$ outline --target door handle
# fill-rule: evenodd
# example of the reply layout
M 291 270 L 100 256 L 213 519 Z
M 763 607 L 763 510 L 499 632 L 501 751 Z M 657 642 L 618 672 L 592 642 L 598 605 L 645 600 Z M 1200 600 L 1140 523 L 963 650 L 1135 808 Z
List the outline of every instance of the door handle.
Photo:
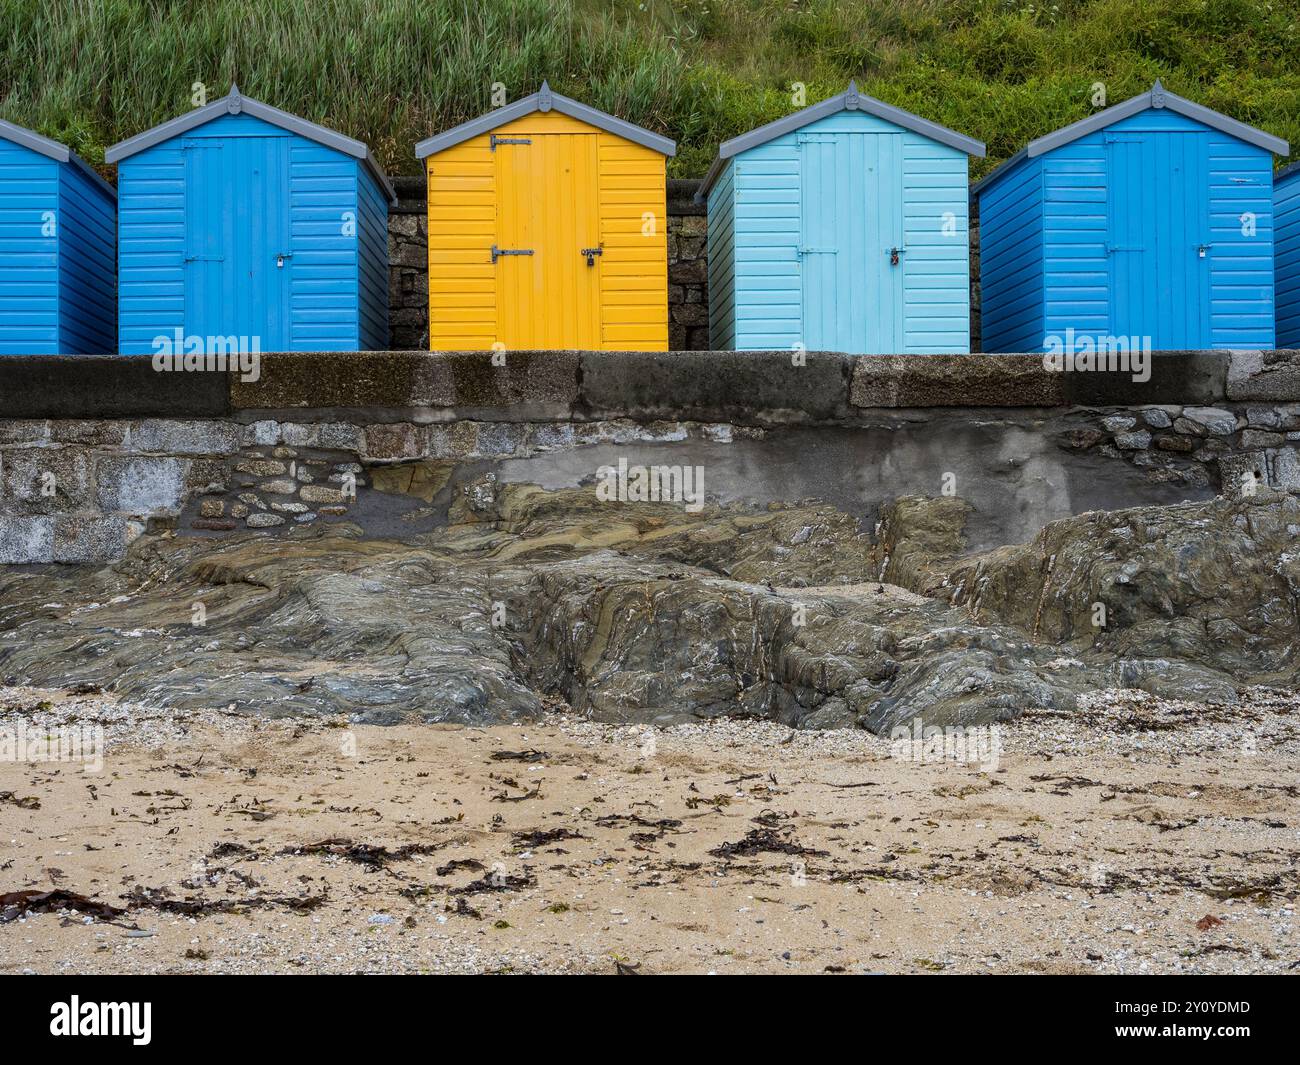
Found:
M 603 254 L 603 247 L 596 247 L 594 248 L 586 248 L 580 249 L 580 255 L 586 257 L 588 267 L 593 267 L 595 262 L 595 256 L 599 256 Z

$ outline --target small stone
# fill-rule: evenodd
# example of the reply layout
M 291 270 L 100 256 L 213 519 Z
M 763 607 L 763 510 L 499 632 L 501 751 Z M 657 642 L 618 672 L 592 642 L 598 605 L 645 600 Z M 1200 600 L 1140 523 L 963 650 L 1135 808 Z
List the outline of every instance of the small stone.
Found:
M 267 528 L 282 525 L 285 520 L 283 516 L 276 514 L 258 512 L 250 515 L 246 520 L 247 526 L 251 528 Z
M 291 495 L 297 491 L 297 484 L 294 480 L 282 479 L 264 482 L 259 486 L 261 491 L 272 494 Z
M 190 527 L 197 530 L 222 531 L 229 531 L 237 528 L 237 523 L 229 519 L 200 518 L 192 520 Z
M 1202 426 L 1183 417 L 1180 417 L 1174 420 L 1173 427 L 1175 431 L 1187 435 L 1202 437 L 1206 435 L 1206 429 Z
M 310 503 L 319 503 L 334 504 L 343 502 L 346 498 L 341 491 L 323 486 L 306 485 L 301 488 L 299 495 L 302 499 Z
M 241 502 L 262 510 L 266 510 L 266 505 L 258 496 L 250 492 L 248 493 L 242 493 L 237 497 Z
M 1281 426 L 1283 421 L 1282 413 L 1274 408 L 1264 407 L 1249 407 L 1246 411 L 1246 418 L 1248 426 L 1260 428 L 1277 428 Z
M 347 507 L 334 505 L 336 506 L 324 506 L 319 508 L 319 513 L 332 516 L 340 516 L 348 514 Z
M 1274 463 L 1274 480 L 1277 487 L 1291 492 L 1300 491 L 1300 452 L 1293 448 L 1284 448 L 1277 453 Z
M 249 507 L 243 503 L 235 503 L 231 505 L 230 512 L 231 516 L 238 519 L 244 519 L 249 513 Z
M 1172 420 L 1168 412 L 1158 408 L 1151 408 L 1142 411 L 1142 421 L 1149 427 L 1155 429 L 1167 428 L 1171 426 Z
M 287 472 L 284 463 L 278 461 L 262 459 L 249 459 L 237 463 L 235 467 L 236 471 L 258 476 L 275 476 Z
M 223 516 L 225 512 L 225 504 L 224 500 L 218 499 L 203 499 L 200 503 L 200 515 L 205 518 L 219 518 Z
M 295 522 L 302 524 L 308 524 L 314 521 L 317 516 L 315 513 L 302 513 L 304 514 L 299 514 L 294 518 Z
M 292 448 L 284 446 L 276 446 L 272 452 L 273 456 L 278 459 L 293 458 L 297 457 L 298 452 Z
M 304 504 L 295 502 L 285 503 L 272 501 L 271 505 L 271 509 L 278 512 L 294 514 L 301 514 L 306 512 L 309 508 Z
M 1240 442 L 1243 449 L 1250 449 L 1269 448 L 1282 446 L 1286 439 L 1283 434 L 1260 429 L 1248 428 L 1241 432 Z
M 1151 443 L 1152 437 L 1150 432 L 1140 430 L 1131 432 L 1125 432 L 1117 434 L 1114 439 L 1115 446 L 1123 450 L 1135 451 L 1147 449 Z
M 1065 433 L 1063 439 L 1065 446 L 1077 450 L 1083 450 L 1094 446 L 1105 439 L 1105 434 L 1098 430 L 1090 428 L 1076 428 Z
M 1186 407 L 1183 412 L 1183 418 L 1195 424 L 1202 425 L 1211 435 L 1228 436 L 1235 432 L 1237 427 L 1236 416 L 1230 412 L 1220 408 L 1208 407 Z
M 1164 436 L 1156 439 L 1155 445 L 1158 449 L 1166 451 L 1185 453 L 1193 451 L 1196 447 L 1196 442 L 1185 437 L 1173 436 Z
M 1101 420 L 1101 424 L 1106 431 L 1112 433 L 1123 432 L 1131 429 L 1136 425 L 1136 420 L 1133 416 L 1115 414 L 1105 417 Z

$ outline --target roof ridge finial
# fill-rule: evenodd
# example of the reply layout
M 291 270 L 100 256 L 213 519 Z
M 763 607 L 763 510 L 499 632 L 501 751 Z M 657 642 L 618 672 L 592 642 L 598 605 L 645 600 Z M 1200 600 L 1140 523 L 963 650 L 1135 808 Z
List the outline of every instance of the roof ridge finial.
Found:
M 857 109 L 860 96 L 858 88 L 856 84 L 856 79 L 851 79 L 845 95 L 846 106 L 850 109 Z
M 1166 101 L 1166 90 L 1159 78 L 1157 78 L 1154 83 L 1150 93 L 1151 106 L 1158 108 L 1164 108 Z
M 548 112 L 552 107 L 552 92 L 548 82 L 545 78 L 539 91 L 539 109 L 544 112 Z
M 236 114 L 242 110 L 242 96 L 236 82 L 232 82 L 231 89 L 227 97 L 227 108 L 229 113 Z

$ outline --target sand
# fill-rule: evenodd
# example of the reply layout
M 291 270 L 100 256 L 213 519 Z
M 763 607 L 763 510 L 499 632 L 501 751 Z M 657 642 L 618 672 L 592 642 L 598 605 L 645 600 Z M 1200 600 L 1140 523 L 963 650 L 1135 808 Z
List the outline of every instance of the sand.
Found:
M 984 764 L 932 757 L 861 731 L 796 732 L 767 722 L 725 721 L 657 730 L 592 724 L 563 714 L 526 727 L 358 726 L 343 720 L 267 720 L 214 712 L 168 714 L 105 696 L 0 688 L 0 733 L 53 734 L 61 726 L 103 727 L 106 744 L 100 771 L 80 762 L 0 761 L 0 893 L 61 888 L 126 911 L 101 917 L 66 908 L 38 914 L 0 906 L 0 973 L 521 972 L 653 973 L 852 972 L 1274 973 L 1300 970 L 1300 938 L 1294 908 L 1300 877 L 1300 698 L 1255 688 L 1235 708 L 1169 703 L 1135 692 L 1106 693 L 1072 716 L 1031 712 L 977 752 Z

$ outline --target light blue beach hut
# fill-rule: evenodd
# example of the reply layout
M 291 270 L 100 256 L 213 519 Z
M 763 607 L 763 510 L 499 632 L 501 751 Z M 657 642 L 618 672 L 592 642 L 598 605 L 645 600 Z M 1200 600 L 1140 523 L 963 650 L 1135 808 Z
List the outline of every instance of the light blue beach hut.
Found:
M 846 92 L 723 143 L 698 195 L 708 203 L 709 302 L 711 347 L 730 350 L 805 349 L 855 353 L 963 353 L 969 350 L 968 156 L 984 156 L 983 143 L 862 94 L 852 82 Z
M 0 354 L 103 354 L 115 346 L 115 197 L 113 189 L 67 146 L 10 123 L 0 120 Z
M 159 338 L 200 338 L 206 349 L 255 344 L 259 351 L 384 349 L 388 342 L 388 205 L 396 200 L 391 186 L 365 144 L 240 94 L 235 86 L 229 95 L 111 147 L 105 160 L 118 164 L 120 350 L 130 354 L 158 352 Z
M 982 349 L 991 352 L 1041 351 L 1083 341 L 1104 347 L 1109 337 L 1159 350 L 1269 348 L 1274 344 L 1274 246 L 1272 156 L 1289 150 L 1283 140 L 1169 92 L 1157 81 L 1151 90 L 1034 141 L 972 188 L 979 212 Z
M 1274 180 L 1275 240 L 1275 263 L 1276 345 L 1280 348 L 1300 348 L 1300 163 L 1293 163 L 1278 172 Z

